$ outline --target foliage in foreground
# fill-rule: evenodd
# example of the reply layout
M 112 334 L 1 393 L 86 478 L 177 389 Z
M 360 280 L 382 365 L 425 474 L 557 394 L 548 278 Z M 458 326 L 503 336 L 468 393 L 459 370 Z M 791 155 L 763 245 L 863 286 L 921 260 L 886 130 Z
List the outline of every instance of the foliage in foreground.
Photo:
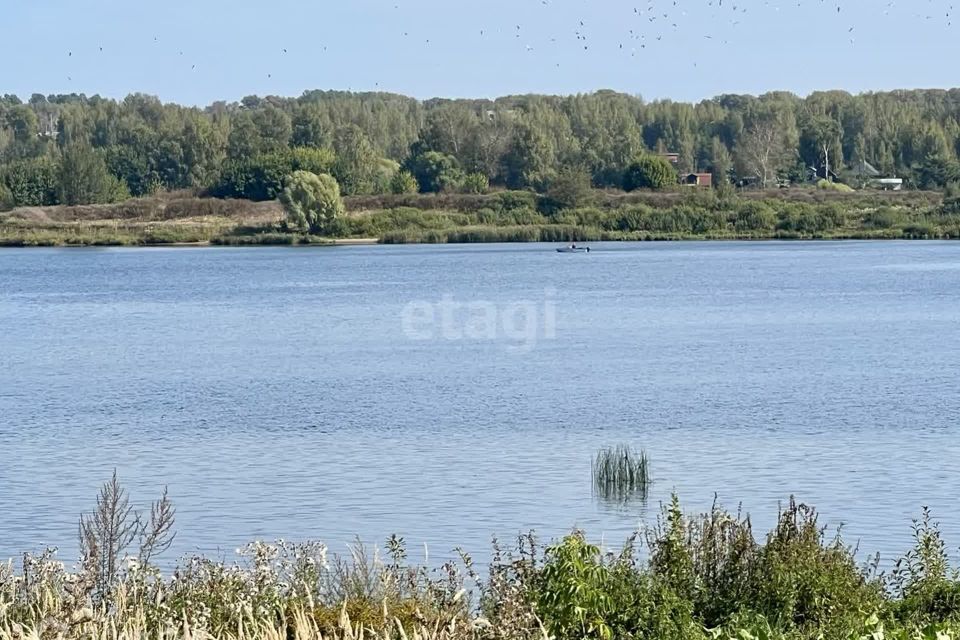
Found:
M 234 563 L 191 556 L 165 576 L 153 561 L 172 541 L 174 508 L 165 494 L 146 515 L 135 513 L 115 476 L 102 490 L 95 510 L 81 519 L 82 562 L 70 572 L 51 550 L 39 555 L 25 554 L 19 567 L 0 565 L 0 640 L 163 638 L 291 639 L 328 638 L 519 640 L 534 639 L 809 640 L 946 640 L 960 637 L 960 579 L 949 567 L 943 542 L 927 511 L 914 525 L 915 546 L 887 577 L 857 563 L 854 551 L 822 528 L 813 509 L 791 501 L 781 512 L 777 525 L 761 542 L 754 538 L 749 518 L 714 507 L 709 513 L 687 518 L 675 496 L 654 527 L 634 535 L 620 551 L 601 550 L 579 530 L 544 548 L 530 535 L 521 536 L 514 547 L 505 551 L 495 540 L 487 574 L 482 578 L 469 555 L 459 551 L 460 560 L 433 569 L 408 563 L 403 539 L 392 537 L 384 554 L 355 545 L 347 557 L 332 556 L 321 543 L 258 542 L 240 550 Z

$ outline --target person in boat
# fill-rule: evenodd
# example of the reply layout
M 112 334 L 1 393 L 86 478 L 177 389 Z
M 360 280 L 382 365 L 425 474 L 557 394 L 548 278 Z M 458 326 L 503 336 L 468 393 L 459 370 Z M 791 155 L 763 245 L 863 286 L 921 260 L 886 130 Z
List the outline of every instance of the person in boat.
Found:
M 572 243 L 570 247 L 572 249 L 576 249 L 576 244 L 574 243 Z

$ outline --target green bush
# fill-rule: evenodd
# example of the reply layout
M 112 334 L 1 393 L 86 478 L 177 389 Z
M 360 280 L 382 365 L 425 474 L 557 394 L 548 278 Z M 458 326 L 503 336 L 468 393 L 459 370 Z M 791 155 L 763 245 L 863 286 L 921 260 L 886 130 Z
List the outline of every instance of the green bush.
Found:
M 598 547 L 587 543 L 582 533 L 577 532 L 564 538 L 560 543 L 549 548 L 546 553 L 546 561 L 540 573 L 535 595 L 536 609 L 547 625 L 550 632 L 557 638 L 597 638 L 608 640 L 617 637 L 611 624 L 614 614 L 613 601 L 609 592 L 613 583 L 610 567 L 605 563 Z
M 804 203 L 794 203 L 783 207 L 779 214 L 776 229 L 784 231 L 795 232 L 798 237 L 813 236 L 819 235 L 827 231 L 834 230 L 844 226 L 846 217 L 843 208 L 837 204 L 831 204 L 815 206 Z
M 772 231 L 777 223 L 777 217 L 771 208 L 764 203 L 760 202 L 745 202 L 740 205 L 737 210 L 733 220 L 734 228 L 738 231 Z
M 677 174 L 671 163 L 663 158 L 646 154 L 641 156 L 628 166 L 623 176 L 623 187 L 625 191 L 633 191 L 641 188 L 658 190 L 677 183 Z
M 903 228 L 903 236 L 910 239 L 933 239 L 940 236 L 936 228 L 928 222 L 915 222 L 907 224 Z
M 439 569 L 407 564 L 404 540 L 391 535 L 384 553 L 351 546 L 348 557 L 336 556 L 320 543 L 256 542 L 238 551 L 238 562 L 189 556 L 169 574 L 154 566 L 159 551 L 173 536 L 174 510 L 166 495 L 152 506 L 153 518 L 115 508 L 128 500 L 123 487 L 102 491 L 93 512 L 81 518 L 82 561 L 73 572 L 51 550 L 0 566 L 0 635 L 4 638 L 61 638 L 69 640 L 126 637 L 117 629 L 133 629 L 136 637 L 207 637 L 230 640 L 331 638 L 429 638 L 435 640 L 792 640 L 957 640 L 960 636 L 960 579 L 948 562 L 947 548 L 927 509 L 914 525 L 914 547 L 884 580 L 857 565 L 856 553 L 839 539 L 826 537 L 813 509 L 790 501 L 763 542 L 754 540 L 749 517 L 716 507 L 702 516 L 685 516 L 675 495 L 643 539 L 634 534 L 621 549 L 601 549 L 578 530 L 543 548 L 531 534 L 518 537 L 516 545 L 495 544 L 483 576 L 466 553 Z M 283 234 L 251 228 L 213 241 L 225 244 L 314 244 L 326 241 L 313 235 Z M 488 236 L 528 238 L 535 227 L 460 229 L 464 241 Z M 415 235 L 393 236 L 388 241 L 447 242 L 453 237 L 444 231 L 424 230 Z M 127 235 L 105 233 L 94 240 L 105 245 L 131 243 Z M 36 237 L 20 244 L 46 245 L 50 238 Z M 117 529 L 141 534 L 117 540 Z M 118 568 L 124 555 L 137 561 Z M 57 634 L 37 632 L 54 624 Z
M 390 189 L 391 193 L 396 194 L 416 194 L 419 190 L 419 186 L 416 179 L 413 174 L 406 170 L 400 170 L 391 178 Z
M 632 205 L 618 210 L 615 217 L 615 228 L 624 231 L 634 231 L 646 229 L 645 222 L 653 209 L 646 205 Z
M 844 544 L 838 533 L 832 541 L 826 539 L 813 509 L 791 500 L 780 516 L 777 526 L 768 536 L 765 545 L 759 548 L 751 603 L 745 603 L 779 627 L 823 631 L 830 637 L 845 637 L 854 631 L 862 621 L 863 612 L 875 611 L 882 603 L 882 586 L 878 580 L 873 580 L 858 566 L 852 550 Z
M 537 208 L 537 198 L 536 194 L 526 191 L 504 191 L 496 195 L 499 207 L 501 211 L 510 211 L 518 209 L 525 209 L 532 210 Z
M 509 225 L 541 225 L 545 224 L 549 221 L 536 210 L 526 207 L 510 209 L 499 213 L 500 219 L 500 224 Z
M 896 565 L 891 573 L 889 584 L 890 591 L 899 599 L 894 613 L 898 619 L 913 624 L 928 624 L 947 621 L 960 621 L 960 574 L 950 569 L 948 556 L 938 523 L 934 522 L 929 509 L 924 508 L 921 519 L 915 521 L 913 526 L 914 546 Z
M 466 175 L 463 181 L 461 187 L 464 193 L 481 194 L 486 193 L 489 188 L 489 179 L 485 174 L 476 172 Z
M 899 225 L 903 222 L 903 217 L 901 213 L 892 207 L 882 207 L 868 213 L 864 218 L 864 223 L 868 228 L 877 229 L 887 229 L 895 227 Z

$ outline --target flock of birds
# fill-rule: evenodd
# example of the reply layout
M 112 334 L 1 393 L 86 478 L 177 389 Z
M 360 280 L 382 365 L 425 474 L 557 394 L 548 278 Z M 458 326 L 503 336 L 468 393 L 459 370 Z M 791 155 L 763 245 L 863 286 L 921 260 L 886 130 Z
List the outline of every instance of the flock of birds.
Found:
M 613 47 L 620 52 L 635 57 L 657 43 L 676 41 L 688 45 L 691 36 L 726 45 L 749 27 L 748 19 L 764 12 L 773 12 L 786 21 L 790 19 L 781 9 L 793 8 L 794 1 L 799 11 L 817 11 L 834 16 L 832 27 L 836 29 L 836 21 L 840 20 L 851 46 L 855 44 L 857 8 L 845 12 L 840 0 L 786 0 L 781 3 L 761 0 L 644 0 L 642 5 L 632 6 L 632 14 L 621 21 L 622 30 L 617 36 L 606 32 L 596 37 L 591 34 L 590 25 L 596 10 L 589 12 L 571 24 L 568 33 L 556 33 L 535 43 L 527 37 L 530 30 L 522 24 L 477 27 L 478 36 L 502 47 L 505 34 L 513 35 L 510 39 L 522 44 L 522 50 L 532 55 L 545 47 L 570 47 L 581 52 Z M 933 0 L 898 0 L 880 0 L 873 11 L 902 20 L 909 17 L 915 20 L 939 21 L 946 27 L 952 26 L 953 5 Z M 417 37 L 410 29 L 399 31 L 397 35 L 409 43 L 406 47 L 416 47 Z M 568 0 L 532 0 L 548 11 Z M 310 48 L 313 54 L 327 51 L 327 45 L 322 44 Z M 394 2 L 392 11 L 405 13 L 406 8 Z M 189 70 L 196 71 L 200 61 L 189 61 Z M 710 32 L 692 34 L 693 29 L 703 30 L 704 26 L 710 26 Z M 423 47 L 431 47 L 431 39 L 427 36 L 421 41 Z M 813 33 L 808 36 L 813 42 L 824 35 Z M 153 36 L 153 44 L 161 45 L 160 36 Z M 177 48 L 177 57 L 184 58 L 184 51 Z M 286 47 L 277 52 L 286 56 L 289 52 Z M 267 80 L 273 78 L 273 71 L 265 72 Z M 68 50 L 66 55 L 73 60 L 73 50 Z M 104 47 L 99 45 L 99 53 L 104 54 Z M 552 61 L 558 69 L 561 62 Z M 283 58 L 274 58 L 279 65 Z M 690 20 L 694 16 L 700 17 L 697 21 Z M 500 40 L 493 42 L 494 35 Z

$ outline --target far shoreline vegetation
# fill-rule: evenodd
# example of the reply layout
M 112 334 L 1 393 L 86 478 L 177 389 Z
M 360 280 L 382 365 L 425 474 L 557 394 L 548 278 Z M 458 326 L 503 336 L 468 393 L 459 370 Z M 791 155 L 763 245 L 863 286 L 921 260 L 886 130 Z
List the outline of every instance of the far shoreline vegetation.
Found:
M 530 192 L 501 191 L 484 194 L 422 194 L 344 197 L 345 212 L 335 217 L 335 230 L 316 233 L 291 227 L 280 201 L 257 202 L 196 197 L 190 193 L 168 193 L 107 205 L 33 207 L 0 214 L 0 247 L 218 245 L 222 246 L 445 243 L 727 240 L 801 240 L 960 239 L 960 202 L 936 192 L 895 192 L 843 193 L 806 189 L 783 189 L 724 195 L 711 191 L 632 192 L 591 191 L 592 204 L 547 214 L 538 209 L 546 198 Z
M 919 90 L 853 95 L 837 91 L 815 93 L 805 98 L 777 91 L 757 97 L 726 95 L 694 104 L 655 102 L 607 91 L 575 96 L 514 96 L 491 100 L 416 100 L 392 94 L 311 91 L 296 99 L 250 96 L 237 103 L 218 102 L 204 109 L 180 107 L 138 93 L 120 101 L 80 95 L 0 97 L 0 246 L 141 246 L 178 244 L 249 245 L 266 244 L 544 242 L 654 240 L 960 239 L 960 90 Z

